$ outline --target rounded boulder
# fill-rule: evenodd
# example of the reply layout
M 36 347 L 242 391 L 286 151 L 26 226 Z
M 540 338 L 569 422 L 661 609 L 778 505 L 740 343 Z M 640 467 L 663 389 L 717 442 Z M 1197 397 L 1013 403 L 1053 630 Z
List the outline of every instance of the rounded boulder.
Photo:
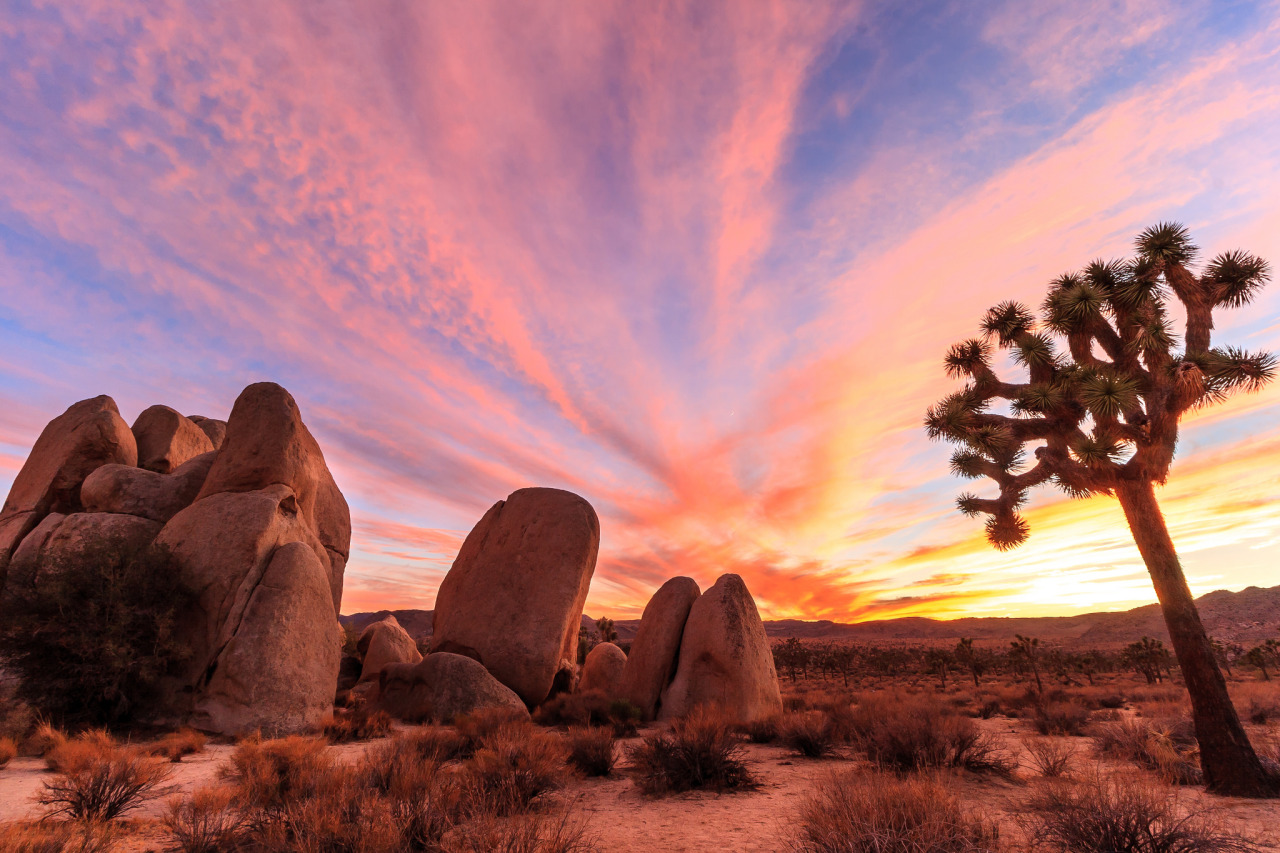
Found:
M 377 706 L 394 717 L 410 722 L 450 723 L 458 716 L 489 708 L 509 710 L 513 715 L 528 717 L 528 711 L 519 696 L 492 676 L 480 663 L 466 656 L 442 652 L 428 655 L 417 664 L 397 663 L 386 666 L 380 673 L 377 695 Z
M 653 720 L 657 713 L 662 693 L 674 676 L 683 633 L 690 610 L 701 593 L 697 583 L 689 577 L 676 577 L 665 582 L 646 605 L 618 687 L 618 696 L 639 708 L 644 720 Z

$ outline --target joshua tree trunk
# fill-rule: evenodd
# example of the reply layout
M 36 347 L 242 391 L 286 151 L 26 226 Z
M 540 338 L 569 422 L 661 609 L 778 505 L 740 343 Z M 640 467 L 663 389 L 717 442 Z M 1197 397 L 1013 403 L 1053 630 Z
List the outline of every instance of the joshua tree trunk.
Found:
M 1122 481 L 1115 490 L 1139 550 L 1148 569 L 1192 703 L 1194 722 L 1207 789 L 1214 793 L 1252 797 L 1274 795 L 1280 785 L 1265 772 L 1244 731 L 1213 654 L 1212 646 L 1201 622 L 1150 481 Z

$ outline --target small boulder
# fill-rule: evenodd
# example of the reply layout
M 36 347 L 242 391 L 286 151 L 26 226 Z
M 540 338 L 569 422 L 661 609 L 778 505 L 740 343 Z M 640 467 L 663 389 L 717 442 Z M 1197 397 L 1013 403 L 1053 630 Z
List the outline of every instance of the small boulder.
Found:
M 667 580 L 646 605 L 618 687 L 618 696 L 639 708 L 645 721 L 653 720 L 657 713 L 662 693 L 675 674 L 685 624 L 691 608 L 700 595 L 698 584 L 689 577 L 678 577 Z
M 359 682 L 375 680 L 384 667 L 392 663 L 404 663 L 415 664 L 421 661 L 422 657 L 415 642 L 392 615 L 388 615 L 385 619 L 368 625 L 361 634 L 357 644 L 357 651 L 364 658 Z
M 159 523 L 134 516 L 111 513 L 78 513 L 69 515 L 47 529 L 42 542 L 34 543 L 33 553 L 22 555 L 12 581 L 38 587 L 42 579 L 56 575 L 63 567 L 92 561 L 105 565 L 122 566 L 150 545 L 162 528 Z
M 208 437 L 215 451 L 220 449 L 225 438 L 227 425 L 225 421 L 198 415 L 188 416 L 188 420 L 196 424 Z
M 189 460 L 215 450 L 208 436 L 194 423 L 175 410 L 166 406 L 156 405 L 144 410 L 134 422 L 132 429 L 137 445 L 139 467 L 161 474 L 168 474 Z
M 586 657 L 578 688 L 580 692 L 599 691 L 611 697 L 615 696 L 620 679 L 627 662 L 627 656 L 615 643 L 603 642 L 594 646 Z
M 718 706 L 738 721 L 747 722 L 782 712 L 782 703 L 771 648 L 755 603 L 744 582 L 737 574 L 725 574 L 693 603 L 683 631 L 676 674 L 662 696 L 659 720 L 668 720 L 684 716 L 699 706 Z
M 67 516 L 59 513 L 51 513 L 42 519 L 38 525 L 25 536 L 13 552 L 8 571 L 8 588 L 29 587 L 38 573 L 44 546 L 50 536 Z
M 327 571 L 312 548 L 301 542 L 292 542 L 275 549 L 266 570 L 250 595 L 240 619 L 213 664 L 210 675 L 195 704 L 191 722 L 198 729 L 230 735 L 259 731 L 270 737 L 312 729 L 332 708 L 341 655 L 342 635 L 330 598 Z
M 274 383 L 264 382 L 248 386 L 238 396 L 228 420 L 225 440 L 197 498 L 197 503 L 212 495 L 258 491 L 279 484 L 287 486 L 295 495 L 300 514 L 317 537 L 325 550 L 341 557 L 341 565 L 330 556 L 324 560 L 330 571 L 331 596 L 336 611 L 340 605 L 343 569 L 349 556 L 351 528 L 348 505 L 333 479 L 319 446 L 303 422 L 296 401 L 285 389 Z
M 41 520 L 40 514 L 34 511 L 25 511 L 0 516 L 0 592 L 4 589 L 9 575 L 12 561 L 23 543 L 38 525 Z
M 516 693 L 498 681 L 478 662 L 468 657 L 447 653 L 433 653 L 417 664 L 397 663 L 386 666 L 379 676 L 377 706 L 391 715 L 409 722 L 449 723 L 458 716 L 489 708 L 502 708 L 522 716 L 529 715 L 525 705 Z
M 532 708 L 556 691 L 570 688 L 576 667 L 577 644 L 581 618 L 599 547 L 600 526 L 595 511 L 587 501 L 571 492 L 546 488 L 526 488 L 493 505 L 467 537 L 437 593 L 432 650 L 466 655 L 482 663 L 498 680 L 515 691 Z
M 170 474 L 163 474 L 142 468 L 114 464 L 101 466 L 86 478 L 81 493 L 82 502 L 87 512 L 109 512 L 133 515 L 164 523 L 192 503 L 199 492 L 216 457 L 216 453 L 211 451 L 188 460 Z

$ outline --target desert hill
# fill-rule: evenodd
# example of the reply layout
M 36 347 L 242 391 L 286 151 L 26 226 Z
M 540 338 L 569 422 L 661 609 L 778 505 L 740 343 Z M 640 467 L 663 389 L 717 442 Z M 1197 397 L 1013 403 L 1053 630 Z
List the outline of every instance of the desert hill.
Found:
M 948 620 L 913 617 L 842 624 L 833 621 L 775 620 L 764 622 L 769 637 L 822 641 L 842 641 L 872 644 L 931 644 L 952 643 L 964 636 L 988 645 L 1002 645 L 1020 633 L 1070 648 L 1108 648 L 1123 645 L 1146 635 L 1170 642 L 1158 605 L 1152 604 L 1125 611 L 1089 613 L 1064 617 L 970 617 Z M 1251 587 L 1235 592 L 1220 590 L 1203 595 L 1196 601 L 1204 624 L 1211 637 L 1248 646 L 1280 635 L 1280 586 L 1267 588 Z M 339 617 L 343 625 L 359 631 L 372 622 L 393 614 L 411 636 L 420 637 L 430 635 L 433 611 L 410 609 L 351 614 Z M 618 620 L 614 625 L 622 641 L 633 639 L 640 620 Z M 594 619 L 583 615 L 583 625 L 594 631 Z

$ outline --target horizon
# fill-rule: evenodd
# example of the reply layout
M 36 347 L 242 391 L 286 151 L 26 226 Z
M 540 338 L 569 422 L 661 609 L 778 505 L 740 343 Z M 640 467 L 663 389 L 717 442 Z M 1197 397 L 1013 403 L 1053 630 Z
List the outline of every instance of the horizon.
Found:
M 803 18 L 776 4 L 498 6 L 286 5 L 15 7 L 0 23 L 0 67 L 10 81 L 0 111 L 0 490 L 7 492 L 42 426 L 77 400 L 109 393 L 128 422 L 152 403 L 222 419 L 245 384 L 276 380 L 294 395 L 351 507 L 354 533 L 342 611 L 433 609 L 435 590 L 466 534 L 489 506 L 523 485 L 566 488 L 588 498 L 601 518 L 602 546 L 586 610 L 631 620 L 666 578 L 688 574 L 705 589 L 721 572 L 741 573 L 766 618 L 855 622 L 904 617 L 1062 616 L 1150 605 L 1156 598 L 1117 502 L 1036 491 L 1028 510 L 1030 542 L 1000 554 L 953 504 L 964 487 L 920 425 L 926 408 L 950 388 L 941 359 L 1001 299 L 1039 303 L 1051 278 L 1100 257 L 1127 257 L 1140 229 L 1166 219 L 1186 223 L 1205 257 L 1240 247 L 1280 265 L 1280 4 L 1124 3 L 901 7 L 851 3 L 808 4 Z M 1280 385 L 1187 415 L 1172 473 L 1159 495 L 1193 593 L 1271 586 L 1280 544 Z M 1216 314 L 1215 344 L 1280 351 L 1280 283 L 1273 281 L 1250 306 Z

